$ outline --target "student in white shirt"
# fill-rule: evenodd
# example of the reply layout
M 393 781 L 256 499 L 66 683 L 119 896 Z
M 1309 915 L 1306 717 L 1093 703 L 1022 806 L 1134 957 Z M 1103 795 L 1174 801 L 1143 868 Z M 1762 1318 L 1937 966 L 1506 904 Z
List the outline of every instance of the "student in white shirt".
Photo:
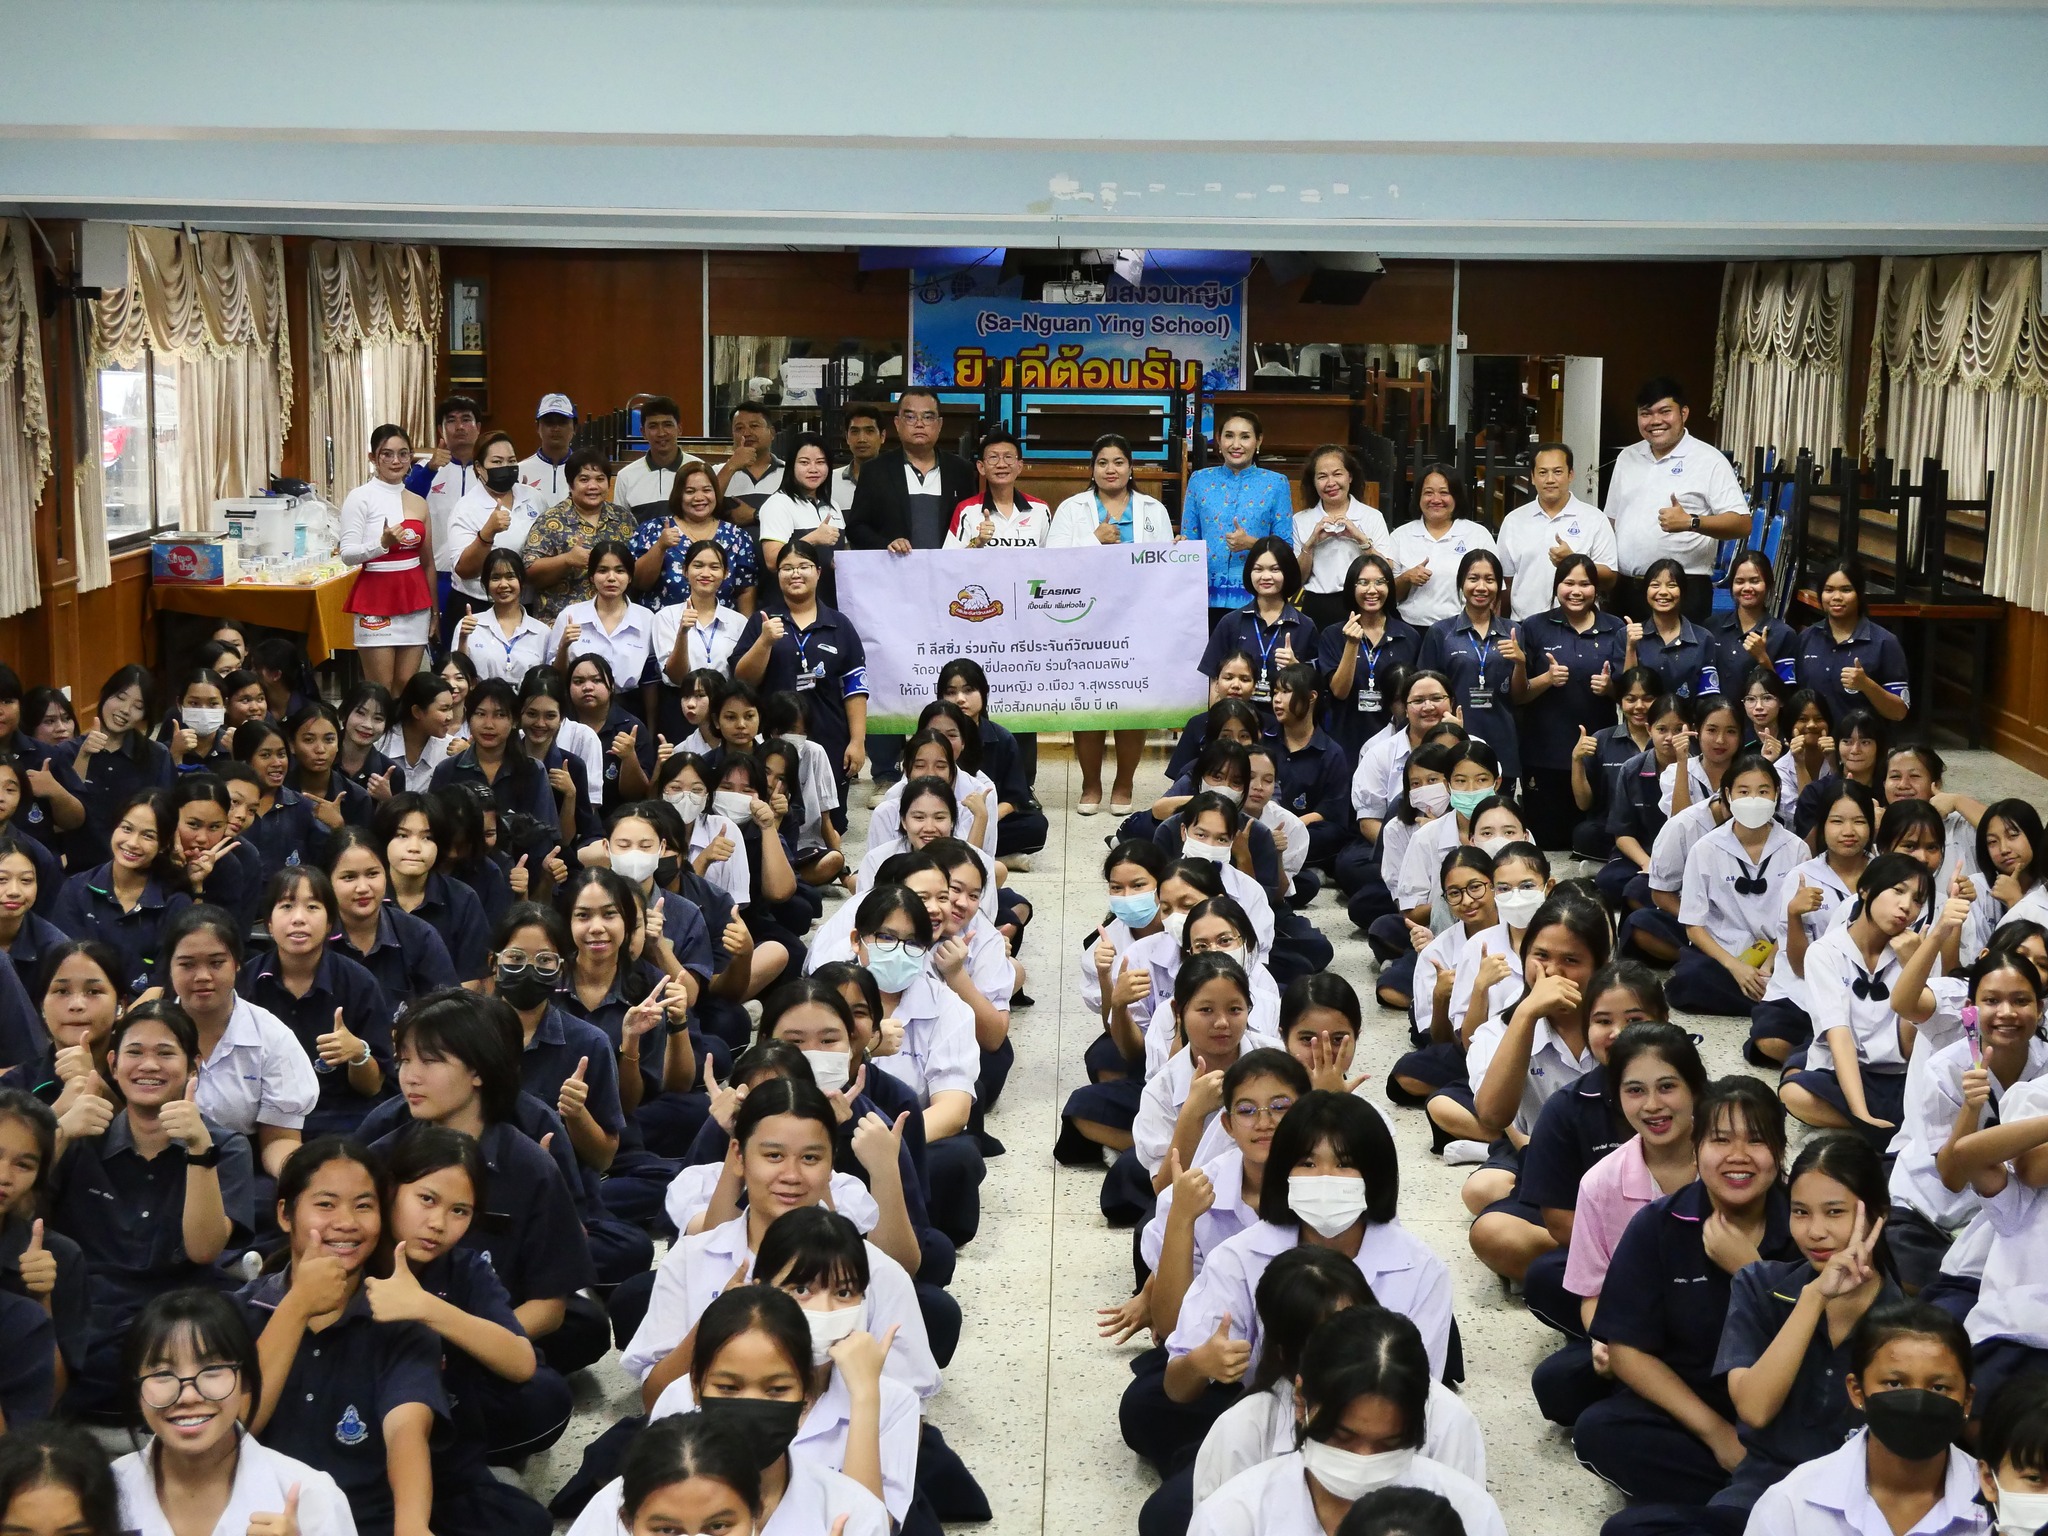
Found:
M 1970 1340 L 1948 1314 L 1927 1304 L 1901 1301 L 1873 1307 L 1849 1334 L 1850 1368 L 1844 1380 L 1849 1403 L 1867 1421 L 1837 1451 L 1799 1465 L 1760 1496 L 1749 1515 L 1745 1536 L 1868 1536 L 1871 1532 L 1908 1531 L 1930 1536 L 1988 1536 L 1992 1526 L 1978 1500 L 1980 1484 L 1976 1459 L 1954 1442 L 1963 1436 L 1973 1396 Z
M 549 653 L 550 626 L 524 609 L 525 561 L 517 549 L 493 547 L 483 562 L 481 583 L 488 595 L 489 605 L 484 611 L 466 614 L 457 627 L 457 646 L 475 668 L 479 679 L 500 678 L 518 689 L 530 669 L 547 664 Z
M 445 547 L 437 553 L 441 564 L 451 572 L 451 591 L 462 594 L 469 612 L 476 612 L 490 605 L 483 574 L 486 560 L 492 548 L 521 552 L 529 529 L 548 505 L 534 490 L 520 482 L 515 448 L 509 435 L 495 431 L 482 438 L 477 455 L 477 480 L 450 512 Z
M 772 572 L 783 546 L 797 537 L 814 546 L 835 547 L 844 536 L 844 513 L 834 500 L 829 456 L 823 437 L 807 431 L 794 438 L 779 489 L 761 504 L 756 532 L 763 571 Z
M 1341 626 L 1352 610 L 1346 575 L 1360 554 L 1388 548 L 1388 530 L 1381 512 L 1357 498 L 1366 481 L 1364 469 L 1348 447 L 1328 443 L 1311 452 L 1301 475 L 1301 490 L 1312 504 L 1293 515 L 1294 544 L 1306 577 L 1299 605 L 1320 631 Z
M 256 1409 L 255 1393 L 260 1374 L 256 1345 L 241 1309 L 220 1292 L 195 1288 L 168 1293 L 153 1300 L 133 1323 L 125 1350 L 137 1368 L 129 1383 L 148 1442 L 114 1462 L 111 1471 L 121 1499 L 122 1528 L 139 1536 L 170 1536 L 181 1527 L 163 1507 L 168 1497 L 181 1513 L 190 1508 L 219 1508 L 216 1530 L 293 1532 L 298 1536 L 356 1536 L 350 1505 L 330 1474 L 263 1446 L 244 1426 Z
M 678 447 L 680 412 L 674 399 L 657 395 L 641 403 L 641 433 L 647 444 L 647 454 L 622 466 L 616 474 L 612 501 L 628 509 L 637 523 L 665 515 L 676 476 L 685 466 L 701 461 Z
M 1402 619 L 1419 630 L 1459 612 L 1464 606 L 1458 583 L 1458 568 L 1467 552 L 1496 549 L 1492 534 L 1468 516 L 1469 498 L 1462 476 L 1451 466 L 1435 463 L 1425 467 L 1417 483 L 1416 500 L 1420 516 L 1391 530 L 1386 549 L 1396 571 L 1395 594 Z
M 581 656 L 596 655 L 606 662 L 621 694 L 636 695 L 652 653 L 653 611 L 628 599 L 633 567 L 631 548 L 621 540 L 599 539 L 592 547 L 587 570 L 596 594 L 592 599 L 567 605 L 557 617 L 549 636 L 549 651 L 555 666 L 566 674 Z
M 1018 483 L 1024 467 L 1020 442 L 1006 429 L 997 426 L 983 437 L 977 459 L 982 478 L 982 492 L 961 502 L 953 509 L 944 549 L 1036 548 L 1045 545 L 1052 512 L 1046 503 L 1023 492 Z
M 1553 607 L 1553 574 L 1558 564 L 1570 553 L 1584 553 L 1594 560 L 1599 591 L 1606 593 L 1615 582 L 1617 553 L 1613 525 L 1600 509 L 1576 498 L 1571 491 L 1574 458 L 1568 445 L 1553 441 L 1536 446 L 1531 475 L 1537 498 L 1508 512 L 1495 537 L 1508 588 L 1509 618 L 1521 622 Z
M 1326 1512 L 1346 1508 L 1373 1489 L 1396 1486 L 1425 1489 L 1443 1496 L 1457 1513 L 1466 1536 L 1506 1536 L 1498 1506 L 1480 1484 L 1424 1454 L 1433 1375 L 1415 1322 L 1382 1306 L 1343 1309 L 1319 1326 L 1301 1351 L 1294 1450 L 1258 1463 L 1220 1486 L 1195 1509 L 1188 1536 L 1311 1536 L 1328 1529 Z
M 1821 853 L 1797 868 L 1788 894 L 1784 953 L 1774 968 L 1763 999 L 1752 1011 L 1750 1032 L 1743 1053 L 1754 1066 L 1781 1065 L 1812 1041 L 1810 991 L 1805 980 L 1805 960 L 1810 946 L 1835 925 L 1839 914 L 1854 903 L 1856 886 L 1870 859 L 1878 817 L 1870 790 L 1853 780 L 1835 780 L 1824 793 L 1818 806 Z
M 1677 919 L 1690 942 L 1678 959 L 1667 986 L 1667 999 L 1675 1010 L 1744 1017 L 1763 996 L 1782 938 L 1787 884 L 1808 856 L 1807 846 L 1777 819 L 1781 782 L 1773 766 L 1759 754 L 1742 754 L 1731 763 L 1718 795 L 1728 807 L 1733 820 L 1702 837 L 1686 861 Z
M 718 600 L 729 570 L 725 549 L 714 541 L 705 538 L 690 545 L 682 559 L 690 593 L 684 602 L 665 604 L 654 612 L 649 647 L 661 675 L 657 720 L 661 733 L 673 742 L 681 742 L 691 725 L 685 714 L 682 698 L 694 675 L 709 672 L 730 680 L 736 643 L 747 623 L 747 617 Z
M 1703 623 L 1712 612 L 1712 577 L 1717 541 L 1744 537 L 1750 526 L 1749 507 L 1733 468 L 1721 450 L 1692 437 L 1686 429 L 1689 412 L 1682 387 L 1671 377 L 1658 377 L 1645 382 L 1637 392 L 1636 419 L 1642 440 L 1623 449 L 1614 466 L 1604 510 L 1614 526 L 1619 571 L 1613 608 L 1630 618 L 1647 624 L 1650 617 L 1643 581 L 1651 565 L 1660 558 L 1677 558 L 1685 571 L 1683 609 L 1686 618 Z

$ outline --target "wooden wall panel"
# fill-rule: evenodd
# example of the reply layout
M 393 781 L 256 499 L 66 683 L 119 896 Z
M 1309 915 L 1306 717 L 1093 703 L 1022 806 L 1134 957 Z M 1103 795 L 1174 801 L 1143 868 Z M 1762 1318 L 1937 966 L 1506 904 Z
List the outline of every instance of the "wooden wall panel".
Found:
M 1452 266 L 1450 262 L 1396 261 L 1374 282 L 1359 305 L 1302 304 L 1298 299 L 1309 280 L 1305 277 L 1283 286 L 1260 264 L 1248 280 L 1246 326 L 1251 342 L 1363 344 L 1446 344 L 1451 334 Z
M 2048 616 L 2008 603 L 2003 633 L 2003 645 L 1997 649 L 1987 706 L 1989 743 L 1995 750 L 2038 773 L 2048 774 Z
M 710 257 L 712 335 L 798 336 L 834 340 L 845 338 L 908 340 L 909 286 L 907 270 L 859 271 L 857 252 L 822 253 L 780 252 L 713 252 Z

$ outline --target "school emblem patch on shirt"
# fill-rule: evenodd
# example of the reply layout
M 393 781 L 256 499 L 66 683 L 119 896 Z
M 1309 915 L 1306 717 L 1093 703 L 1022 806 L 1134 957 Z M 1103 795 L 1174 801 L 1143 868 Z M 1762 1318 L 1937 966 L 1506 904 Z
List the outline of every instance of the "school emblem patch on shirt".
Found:
M 363 1444 L 370 1434 L 355 1405 L 350 1404 L 345 1410 L 334 1431 L 335 1439 L 342 1445 L 352 1447 Z

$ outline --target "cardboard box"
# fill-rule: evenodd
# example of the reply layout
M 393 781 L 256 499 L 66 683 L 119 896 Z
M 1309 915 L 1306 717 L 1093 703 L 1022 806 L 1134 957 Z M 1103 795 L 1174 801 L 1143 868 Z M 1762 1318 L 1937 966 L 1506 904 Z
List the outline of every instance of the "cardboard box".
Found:
M 197 534 L 175 532 L 156 535 L 151 542 L 153 583 L 164 585 L 230 585 L 239 579 L 238 542 L 223 534 Z

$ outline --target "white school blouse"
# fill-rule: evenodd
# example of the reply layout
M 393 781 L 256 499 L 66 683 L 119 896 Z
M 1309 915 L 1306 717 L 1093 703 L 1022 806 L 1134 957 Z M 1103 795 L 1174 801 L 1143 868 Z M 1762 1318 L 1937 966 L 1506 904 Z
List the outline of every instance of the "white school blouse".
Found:
M 1193 1491 L 1198 1505 L 1234 1476 L 1295 1449 L 1295 1396 L 1291 1380 L 1281 1379 L 1266 1391 L 1246 1393 L 1216 1420 L 1205 1437 L 1195 1459 Z M 1483 1435 L 1476 1417 L 1455 1392 L 1434 1380 L 1429 1387 L 1422 1455 L 1457 1472 L 1483 1488 L 1486 1476 Z
M 936 1093 L 955 1091 L 975 1097 L 981 1060 L 970 1006 L 927 971 L 917 979 L 889 1013 L 904 1024 L 903 1044 L 897 1052 L 873 1059 L 873 1064 L 916 1092 L 920 1104 L 928 1107 Z
M 658 1268 L 646 1315 L 620 1357 L 621 1368 L 636 1381 L 643 1381 L 685 1338 L 743 1261 L 752 1275 L 753 1254 L 747 1245 L 747 1216 L 743 1213 L 731 1221 L 673 1243 Z M 894 1323 L 899 1334 L 884 1364 L 885 1373 L 928 1401 L 942 1384 L 910 1277 L 894 1259 L 869 1242 L 870 1283 L 868 1294 L 872 1330 L 878 1336 Z
M 1894 1141 L 1896 1156 L 1888 1185 L 1894 1201 L 1907 1206 L 1951 1234 L 1966 1226 L 1980 1209 L 1981 1201 L 1973 1190 L 1951 1191 L 1943 1183 L 1934 1163 L 1939 1150 L 1945 1146 L 1962 1104 L 1961 1078 L 1974 1061 L 1968 1040 L 1958 1040 L 1933 1053 L 1923 1066 L 1909 1070 L 1901 1136 Z M 2048 1042 L 2036 1037 L 2029 1041 L 2027 1061 L 2011 1091 L 2002 1086 L 1994 1073 L 1990 1079 L 1991 1107 L 2002 1123 L 2010 1114 L 2005 1101 L 2010 1092 L 2048 1073 Z
M 733 655 L 738 638 L 748 622 L 746 616 L 720 603 L 710 621 L 698 623 L 691 628 L 685 651 L 688 670 L 711 669 L 730 677 L 733 672 Z M 672 603 L 655 610 L 650 638 L 650 652 L 662 685 L 673 688 L 679 686 L 668 678 L 665 668 L 681 630 L 680 619 L 685 604 Z
M 1457 813 L 1448 809 L 1433 820 L 1414 823 L 1398 872 L 1398 880 L 1392 891 L 1397 909 L 1404 913 L 1426 904 L 1433 907 L 1440 898 L 1441 868 L 1443 859 L 1464 841 Z
M 2048 1205 L 2043 1204 L 2048 1192 L 2024 1185 L 2008 1166 L 2006 1188 L 1981 1202 L 1991 1235 L 1978 1300 L 1966 1319 L 1966 1330 L 1974 1345 L 1992 1338 L 2010 1338 L 2035 1349 L 2048 1348 Z M 2007 1090 L 2000 1107 L 2003 1122 L 2048 1114 L 2048 1080 L 2036 1078 Z
M 1794 871 L 1785 893 L 1787 908 L 1802 878 L 1808 886 L 1823 891 L 1822 906 L 1799 919 L 1806 932 L 1809 947 L 1838 922 L 1854 900 L 1854 893 L 1834 870 L 1824 854 L 1810 859 Z M 1809 990 L 1803 973 L 1795 973 L 1790 962 L 1775 965 L 1765 992 L 1764 1001 L 1787 1000 L 1804 1011 L 1809 1009 Z M 1787 932 L 1790 921 L 1788 909 Z
M 1094 959 L 1095 947 L 1104 939 L 1109 940 L 1117 953 L 1110 966 L 1111 986 L 1122 969 L 1121 960 L 1136 941 L 1129 927 L 1120 919 L 1112 917 L 1100 926 L 1095 942 L 1082 946 L 1079 952 L 1079 995 L 1091 1016 L 1099 1019 L 1104 1017 L 1102 983 Z
M 1320 594 L 1343 593 L 1345 577 L 1353 561 L 1369 550 L 1386 551 L 1389 539 L 1386 522 L 1379 510 L 1352 497 L 1344 517 L 1353 536 L 1328 535 L 1318 540 L 1306 564 L 1304 590 Z M 1293 543 L 1298 553 L 1307 537 L 1325 518 L 1319 501 L 1317 505 L 1293 514 Z
M 1351 804 L 1357 819 L 1387 820 L 1393 802 L 1404 792 L 1405 765 L 1413 749 L 1405 728 L 1391 724 L 1369 740 L 1361 750 L 1351 787 Z
M 1781 935 L 1792 872 L 1810 856 L 1806 844 L 1780 823 L 1770 823 L 1761 855 L 1753 862 L 1736 840 L 1737 824 L 1732 821 L 1700 838 L 1687 861 L 1681 892 L 1679 920 L 1682 926 L 1703 926 L 1730 955 L 1738 955 L 1759 937 L 1775 937 Z M 1763 891 L 1736 892 L 1735 881 L 1748 878 L 1762 879 Z
M 1463 921 L 1455 921 L 1418 954 L 1412 987 L 1411 1020 L 1413 1028 L 1426 1036 L 1430 1031 L 1434 1008 L 1434 989 L 1438 971 L 1449 970 L 1455 976 L 1461 959 L 1471 940 Z M 1454 1011 L 1450 1016 L 1453 1029 L 1458 1026 L 1461 1016 Z
M 1498 954 L 1506 958 L 1510 965 L 1510 975 L 1490 988 L 1486 1009 L 1487 1020 L 1495 1020 L 1518 1002 L 1525 988 L 1520 955 L 1505 926 L 1498 923 L 1474 936 L 1462 949 L 1455 970 L 1449 1018 L 1454 1030 L 1461 1027 L 1469 1007 L 1481 964 L 1488 955 Z
M 684 1166 L 669 1184 L 664 1196 L 664 1211 L 679 1233 L 688 1232 L 689 1224 L 709 1207 L 724 1167 L 723 1161 Z M 835 1171 L 831 1174 L 827 1202 L 830 1208 L 849 1219 L 865 1237 L 879 1221 L 879 1207 L 866 1186 L 850 1174 Z
M 1323 1529 L 1308 1491 L 1304 1464 L 1300 1452 L 1290 1451 L 1234 1476 L 1196 1507 L 1187 1536 L 1314 1536 Z M 1465 1536 L 1507 1536 L 1497 1504 L 1481 1485 L 1427 1456 L 1418 1454 L 1395 1485 L 1425 1489 L 1442 1495 L 1457 1512 Z
M 759 1529 L 757 1536 L 825 1536 L 842 1515 L 847 1519 L 842 1536 L 891 1536 L 890 1511 L 863 1486 L 809 1457 L 789 1456 L 789 1477 L 785 1492 L 773 1515 Z M 570 1526 L 568 1536 L 632 1536 L 622 1519 L 623 1482 L 616 1478 L 597 1492 Z
M 1167 1160 L 1178 1115 L 1189 1093 L 1195 1073 L 1192 1050 L 1184 1046 L 1171 1056 L 1163 1067 L 1147 1079 L 1132 1127 L 1133 1151 L 1148 1174 L 1156 1174 Z M 1282 1042 L 1275 1037 L 1258 1035 L 1247 1029 L 1232 1062 L 1249 1050 L 1260 1048 L 1282 1048 Z M 1205 1128 L 1215 1122 L 1214 1112 L 1205 1122 Z
M 1210 1180 L 1214 1199 L 1211 1208 L 1196 1218 L 1193 1227 L 1193 1274 L 1199 1274 L 1206 1255 L 1261 1218 L 1243 1194 L 1243 1155 L 1234 1144 L 1227 1150 L 1197 1164 Z M 1170 1182 L 1159 1194 L 1154 1213 L 1140 1234 L 1140 1252 L 1149 1270 L 1158 1268 L 1167 1224 L 1173 1201 L 1173 1187 Z
M 1150 972 L 1153 989 L 1144 1026 L 1145 1070 L 1148 1080 L 1160 1072 L 1179 1046 L 1170 1000 L 1182 960 L 1178 945 L 1147 945 L 1144 960 Z M 1265 1040 L 1280 1040 L 1279 1013 L 1281 999 L 1279 989 L 1263 962 L 1254 957 L 1246 970 L 1251 986 L 1251 1006 L 1248 1018 L 1248 1033 Z M 1136 1006 L 1130 1011 L 1136 1020 Z
M 1869 1536 L 1891 1530 L 1868 1490 L 1867 1457 L 1868 1429 L 1858 1428 L 1838 1450 L 1798 1466 L 1761 1495 L 1750 1513 L 1744 1536 Z M 1950 1446 L 1942 1494 L 1926 1516 L 1913 1527 L 1912 1536 L 1987 1536 L 1993 1528 L 1988 1512 L 1976 1502 L 1980 1487 L 1976 1460 L 1958 1447 Z
M 319 1081 L 311 1060 L 293 1032 L 272 1013 L 238 996 L 221 1038 L 200 1067 L 194 1098 L 206 1118 L 254 1140 L 259 1125 L 299 1131 L 319 1099 Z
M 568 623 L 575 620 L 580 626 L 579 638 L 570 651 L 568 665 L 587 655 L 601 656 L 611 669 L 616 690 L 622 691 L 639 686 L 651 653 L 654 614 L 642 605 L 626 600 L 625 610 L 614 628 L 607 630 L 598 617 L 595 598 L 571 604 L 558 615 L 549 634 L 548 648 L 550 656 L 559 655 Z
M 979 792 L 984 794 L 985 824 L 983 835 L 978 845 L 990 858 L 995 857 L 998 828 L 997 808 L 1000 798 L 995 783 L 984 774 L 957 768 L 953 786 L 956 804 L 956 826 L 963 829 L 971 824 L 972 816 L 963 803 L 969 795 Z M 868 840 L 872 845 L 895 844 L 901 840 L 902 796 L 909 781 L 905 780 L 891 787 L 875 800 L 869 821 Z
M 855 874 L 855 897 L 863 896 L 875 885 L 880 867 L 894 856 L 911 851 L 910 845 L 900 832 L 885 842 L 870 835 L 868 852 L 864 856 Z M 998 883 L 993 856 L 976 844 L 966 843 L 983 867 L 984 883 L 979 912 L 993 923 L 998 915 Z
M 426 737 L 417 762 L 406 758 L 403 729 L 393 725 L 378 743 L 378 750 L 393 761 L 394 790 L 424 792 L 430 788 L 435 769 L 447 758 L 449 736 Z
M 1850 1029 L 1858 1061 L 1867 1068 L 1891 1072 L 1903 1071 L 1906 1059 L 1900 1048 L 1900 1023 L 1892 994 L 1904 965 L 1895 951 L 1886 944 L 1874 969 L 1867 969 L 1845 923 L 1830 930 L 1806 950 L 1805 971 L 1814 1036 L 1806 1064 L 1810 1070 L 1840 1071 L 1828 1036 L 1830 1029 Z M 1859 982 L 1883 985 L 1886 997 L 1858 997 L 1853 988 Z
M 1539 1019 L 1534 1026 L 1528 1069 L 1513 1125 L 1526 1136 L 1533 1131 L 1537 1118 L 1550 1097 L 1572 1085 L 1599 1065 L 1589 1048 L 1576 1057 L 1556 1033 L 1547 1018 Z M 1476 1029 L 1467 1056 L 1468 1079 L 1475 1091 L 1483 1082 L 1488 1069 L 1503 1040 L 1508 1025 L 1504 1014 L 1495 1013 Z
M 263 1446 L 244 1429 L 237 1428 L 239 1443 L 235 1474 L 228 1501 L 214 1528 L 214 1536 L 245 1536 L 252 1515 L 283 1513 L 287 1494 L 295 1484 L 299 1489 L 298 1526 L 301 1536 L 355 1536 L 356 1528 L 351 1509 L 331 1474 Z M 111 1466 L 120 1501 L 123 1530 L 142 1536 L 173 1536 L 172 1527 L 159 1502 L 150 1458 L 156 1448 L 154 1438 L 143 1449 L 121 1456 Z
M 1651 861 L 1646 874 L 1651 889 L 1669 894 L 1681 893 L 1684 875 L 1693 847 L 1716 826 L 1713 814 L 1715 800 L 1701 800 L 1666 821 L 1651 844 Z
M 531 668 L 549 663 L 550 628 L 544 621 L 522 609 L 519 622 L 508 635 L 492 609 L 478 613 L 474 630 L 458 647 L 468 656 L 480 680 L 501 679 L 518 688 Z

